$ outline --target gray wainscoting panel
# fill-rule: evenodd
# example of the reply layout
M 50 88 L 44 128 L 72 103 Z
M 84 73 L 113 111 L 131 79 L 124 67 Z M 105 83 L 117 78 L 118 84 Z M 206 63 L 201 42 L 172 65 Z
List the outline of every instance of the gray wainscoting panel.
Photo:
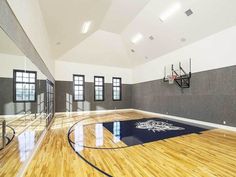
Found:
M 86 82 L 85 85 L 85 101 L 81 102 L 77 101 L 73 101 L 73 82 L 71 81 L 56 81 L 56 93 L 55 97 L 56 103 L 56 112 L 63 112 L 80 111 L 99 110 L 118 109 L 122 109 L 131 108 L 131 93 L 132 85 L 127 84 L 123 84 L 122 87 L 122 100 L 120 101 L 113 101 L 112 98 L 112 84 L 108 83 L 105 83 L 105 100 L 103 101 L 94 101 L 94 84 L 90 82 Z
M 191 80 L 191 87 L 186 89 L 179 88 L 176 84 L 170 85 L 167 83 L 163 83 L 162 80 L 157 80 L 146 82 L 134 84 L 132 87 L 132 107 L 138 109 L 159 113 L 173 115 L 204 121 L 221 124 L 226 120 L 226 125 L 232 126 L 236 126 L 236 66 L 227 67 L 218 69 L 201 72 L 193 74 Z

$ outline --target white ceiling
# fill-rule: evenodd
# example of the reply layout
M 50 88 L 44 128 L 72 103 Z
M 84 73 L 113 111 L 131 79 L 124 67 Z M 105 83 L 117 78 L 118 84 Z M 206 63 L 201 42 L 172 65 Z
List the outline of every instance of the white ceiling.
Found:
M 39 0 L 40 7 L 45 21 L 53 51 L 52 52 L 56 58 L 63 54 L 68 50 L 72 48 L 98 29 L 99 29 L 100 24 L 110 6 L 111 2 L 110 0 L 50 0 Z M 89 20 L 93 21 L 90 31 L 86 34 L 81 34 L 81 28 L 84 22 Z M 57 45 L 58 41 L 62 44 Z
M 173 0 L 167 0 L 163 1 L 159 0 L 151 0 L 145 7 L 127 27 L 122 34 L 122 36 L 125 41 L 127 48 L 131 48 L 135 49 L 135 53 L 131 55 L 134 61 L 138 64 L 142 63 L 146 61 L 145 56 L 149 57 L 149 60 L 153 59 L 189 44 L 200 39 L 234 25 L 236 24 L 236 11 L 234 10 L 236 6 L 236 1 L 234 0 L 181 0 L 182 7 L 181 10 L 171 17 L 164 22 L 159 20 L 159 16 L 162 12 L 164 8 L 165 9 L 172 3 L 177 1 Z M 141 32 L 144 36 L 145 39 L 137 45 L 132 44 L 129 37 L 138 32 Z M 187 17 L 184 12 L 190 8 L 193 12 L 192 16 Z M 147 38 L 151 35 L 156 39 L 152 41 Z M 185 42 L 181 42 L 181 38 L 185 38 L 187 40 Z
M 84 63 L 123 67 L 132 67 L 149 61 L 162 55 L 189 44 L 236 24 L 236 1 L 234 0 L 147 0 L 72 0 L 68 1 L 64 0 L 39 0 L 40 5 L 49 35 L 51 44 L 55 59 Z M 181 9 L 163 23 L 159 18 L 160 14 L 166 10 L 169 6 L 176 2 L 181 2 Z M 92 20 L 92 27 L 86 35 L 80 33 L 83 23 L 88 20 Z M 131 38 L 138 33 L 143 33 L 144 39 L 137 44 L 130 43 Z M 184 12 L 190 8 L 193 10 L 193 15 L 187 17 Z M 131 49 L 135 49 L 135 53 L 131 53 Z M 180 41 L 183 38 L 187 40 L 184 42 Z M 154 40 L 148 39 L 152 35 Z M 59 41 L 61 45 L 56 45 Z
M 132 64 L 131 59 L 128 55 L 125 47 L 122 40 L 121 36 L 118 34 L 113 33 L 101 30 L 98 30 L 92 34 L 88 37 L 81 43 L 76 46 L 70 50 L 61 57 L 58 59 L 61 60 L 69 61 L 73 62 L 78 61 L 81 63 L 86 63 L 91 62 L 96 65 L 101 65 L 101 63 L 105 65 L 112 66 L 122 67 L 126 66 L 128 67 L 132 67 Z
M 118 34 L 122 32 L 124 29 L 135 17 L 143 8 L 149 1 L 150 0 L 112 0 L 111 3 L 111 5 L 106 14 L 101 24 L 101 29 Z

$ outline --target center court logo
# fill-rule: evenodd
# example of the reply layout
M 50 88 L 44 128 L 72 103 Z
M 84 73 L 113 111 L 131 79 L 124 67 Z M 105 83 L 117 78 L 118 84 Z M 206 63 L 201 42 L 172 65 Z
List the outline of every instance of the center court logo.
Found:
M 185 130 L 185 128 L 174 126 L 173 125 L 173 124 L 168 123 L 160 121 L 150 120 L 149 120 L 145 122 L 137 122 L 136 124 L 136 128 L 139 129 L 146 129 L 150 131 L 157 132 L 167 131 L 180 130 Z

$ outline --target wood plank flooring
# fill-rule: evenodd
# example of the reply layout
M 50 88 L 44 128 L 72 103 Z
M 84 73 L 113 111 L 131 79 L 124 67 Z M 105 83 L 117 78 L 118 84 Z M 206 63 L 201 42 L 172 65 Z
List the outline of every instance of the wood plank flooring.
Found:
M 83 148 L 80 153 L 84 158 L 99 168 L 112 176 L 120 177 L 123 176 L 129 176 L 139 177 L 143 176 L 152 177 L 182 177 L 186 176 L 201 177 L 232 177 L 236 176 L 236 133 L 219 129 L 214 129 L 205 131 L 201 134 L 191 134 L 148 143 L 142 145 L 138 145 L 122 149 L 114 149 L 108 150 Z M 84 114 L 80 115 L 74 114 L 58 114 L 51 128 L 47 134 L 41 146 L 26 172 L 25 176 L 54 176 L 58 177 L 75 176 L 81 177 L 86 176 L 96 177 L 104 175 L 89 165 L 77 155 L 69 145 L 67 137 L 68 129 L 76 122 L 83 119 L 82 124 L 86 124 L 116 120 L 126 120 L 153 117 L 135 112 L 125 112 L 123 113 L 113 113 L 100 115 L 92 114 Z M 85 136 L 91 136 L 92 141 L 93 131 L 91 127 L 91 132 L 88 131 Z M 108 141 L 104 141 L 107 142 L 104 146 L 114 146 Z M 109 138 L 109 132 L 105 131 L 105 138 Z M 89 137 L 86 145 L 94 145 L 93 142 L 89 142 Z
M 16 135 L 13 140 L 4 150 L 0 151 L 0 177 L 12 177 L 16 176 L 18 172 L 27 158 L 28 158 L 34 147 L 40 137 L 46 126 L 46 121 L 42 119 L 38 119 L 31 125 L 26 129 L 24 128 L 29 125 L 29 123 L 33 122 L 34 121 L 28 118 L 26 120 L 25 117 L 23 121 L 22 119 L 15 120 L 17 121 L 12 122 L 10 126 L 15 129 L 16 133 Z M 21 130 L 25 129 L 23 132 Z M 25 120 L 27 121 L 25 123 L 24 120 Z
M 137 145 L 125 148 L 117 149 L 98 149 L 84 148 L 80 149 L 80 155 L 98 168 L 112 176 L 117 177 L 127 176 L 128 177 L 188 177 L 232 177 L 236 176 L 236 132 L 232 132 L 219 129 L 211 129 L 198 134 L 190 134 L 162 140 L 152 142 L 141 145 Z M 29 177 L 36 176 L 49 177 L 99 177 L 105 175 L 98 171 L 78 156 L 74 150 L 69 146 L 67 135 L 69 128 L 75 123 L 79 121 L 81 125 L 85 125 L 84 137 L 85 137 L 84 145 L 89 146 L 96 147 L 95 139 L 94 135 L 95 129 L 92 123 L 149 118 L 153 116 L 132 111 L 133 112 L 117 112 L 105 114 L 86 113 L 82 114 L 73 113 L 63 114 L 57 114 L 52 125 L 35 156 L 29 166 L 24 176 Z M 0 169 L 0 177 L 10 177 L 15 176 L 22 165 L 22 153 L 19 149 L 19 141 L 16 137 L 11 147 L 0 159 L 1 166 Z M 127 146 L 123 142 L 115 143 L 112 141 L 113 135 L 103 127 L 104 139 L 104 143 L 101 147 L 106 148 L 123 147 Z M 29 128 L 38 131 L 35 136 L 37 138 L 42 128 L 40 124 L 36 123 Z M 74 135 L 71 134 L 73 140 Z M 26 149 L 23 153 L 27 153 Z

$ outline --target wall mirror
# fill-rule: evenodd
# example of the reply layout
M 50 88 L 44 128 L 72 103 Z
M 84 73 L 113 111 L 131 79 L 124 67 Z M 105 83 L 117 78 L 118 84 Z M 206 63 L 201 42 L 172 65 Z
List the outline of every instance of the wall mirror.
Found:
M 21 156 L 19 160 L 23 162 L 28 156 L 40 137 L 42 133 L 50 122 L 54 109 L 53 85 L 41 71 L 21 52 L 10 38 L 6 34 L 1 28 L 0 31 L 0 58 L 1 62 L 0 69 L 0 133 L 0 150 L 6 149 L 10 144 L 12 149 L 17 146 L 19 149 Z

